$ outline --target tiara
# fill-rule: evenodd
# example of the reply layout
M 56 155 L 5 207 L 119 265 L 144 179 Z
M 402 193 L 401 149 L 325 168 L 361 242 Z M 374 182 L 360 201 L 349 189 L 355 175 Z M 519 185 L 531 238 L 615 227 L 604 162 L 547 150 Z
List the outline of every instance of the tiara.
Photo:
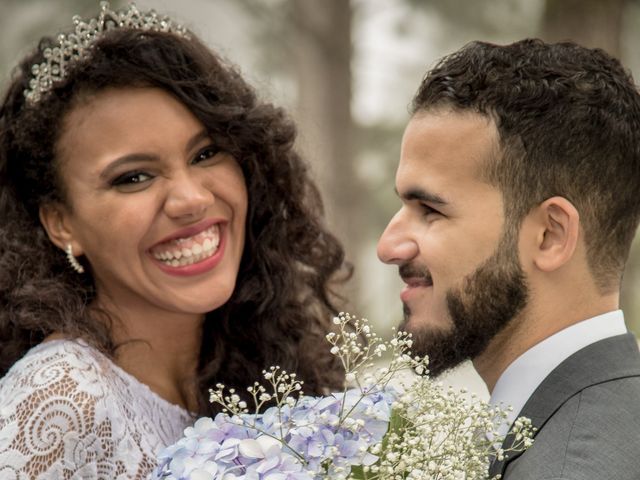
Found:
M 74 29 L 68 33 L 60 33 L 57 37 L 57 42 L 54 46 L 45 48 L 42 52 L 46 61 L 32 66 L 31 71 L 33 76 L 29 82 L 28 88 L 24 90 L 24 94 L 29 104 L 35 104 L 59 82 L 67 76 L 71 65 L 75 62 L 89 58 L 93 45 L 105 32 L 115 29 L 132 29 L 136 30 L 173 33 L 189 39 L 188 30 L 167 17 L 159 15 L 153 10 L 146 12 L 140 12 L 132 2 L 127 8 L 116 11 L 111 10 L 109 1 L 101 1 L 100 6 L 100 14 L 95 18 L 85 21 L 78 15 L 73 17 Z

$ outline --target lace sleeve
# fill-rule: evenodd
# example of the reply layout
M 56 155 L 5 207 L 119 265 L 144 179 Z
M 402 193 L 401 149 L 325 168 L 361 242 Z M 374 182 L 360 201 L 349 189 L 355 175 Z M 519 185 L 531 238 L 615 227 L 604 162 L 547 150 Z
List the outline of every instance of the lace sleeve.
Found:
M 0 478 L 9 480 L 46 479 L 142 479 L 153 464 L 152 460 L 144 455 L 125 419 L 116 410 L 107 379 L 92 355 L 82 355 L 81 347 L 80 352 L 56 351 L 27 356 L 17 363 L 0 382 Z

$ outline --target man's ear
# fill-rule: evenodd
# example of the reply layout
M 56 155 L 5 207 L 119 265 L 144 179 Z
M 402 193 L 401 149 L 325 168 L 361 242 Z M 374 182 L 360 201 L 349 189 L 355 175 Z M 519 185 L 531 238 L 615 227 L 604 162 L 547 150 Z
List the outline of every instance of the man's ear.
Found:
M 556 196 L 548 199 L 534 209 L 533 215 L 537 230 L 536 247 L 533 259 L 535 266 L 542 271 L 551 272 L 563 266 L 571 260 L 577 248 L 580 229 L 579 214 L 576 208 L 570 201 L 563 197 Z
M 79 243 L 74 238 L 74 233 L 69 221 L 67 207 L 59 203 L 55 202 L 40 206 L 39 212 L 39 218 L 50 240 L 57 246 L 63 250 L 67 249 L 67 245 L 71 245 L 75 256 L 79 256 L 83 254 L 83 250 Z

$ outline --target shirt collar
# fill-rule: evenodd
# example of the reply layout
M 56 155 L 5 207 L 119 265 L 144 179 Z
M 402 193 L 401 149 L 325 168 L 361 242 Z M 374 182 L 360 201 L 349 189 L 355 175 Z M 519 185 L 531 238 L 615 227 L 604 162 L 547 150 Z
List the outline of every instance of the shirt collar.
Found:
M 528 399 L 547 376 L 568 357 L 585 347 L 603 339 L 627 333 L 622 310 L 616 310 L 579 322 L 560 331 L 540 342 L 525 352 L 509 365 L 499 378 L 492 393 L 489 401 L 492 405 L 512 408 L 505 423 L 497 431 L 504 436 Z

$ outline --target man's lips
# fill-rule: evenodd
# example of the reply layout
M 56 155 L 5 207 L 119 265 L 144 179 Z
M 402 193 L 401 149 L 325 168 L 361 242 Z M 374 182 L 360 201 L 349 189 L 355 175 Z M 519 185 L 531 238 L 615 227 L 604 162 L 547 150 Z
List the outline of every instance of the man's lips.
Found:
M 417 278 L 402 278 L 407 287 L 411 288 L 420 287 L 429 287 L 433 285 L 431 277 L 421 277 Z
M 402 290 L 400 294 L 401 301 L 405 302 L 405 303 L 415 296 L 420 294 L 424 292 L 428 288 L 432 287 L 433 283 L 432 282 L 428 282 L 423 279 L 418 280 L 414 281 L 412 279 L 408 279 L 405 286 Z
M 433 280 L 431 274 L 425 269 L 418 269 L 407 266 L 401 266 L 399 272 L 402 279 L 406 285 L 401 292 L 400 297 L 403 302 L 406 302 L 415 296 L 420 294 L 425 289 L 433 286 Z

